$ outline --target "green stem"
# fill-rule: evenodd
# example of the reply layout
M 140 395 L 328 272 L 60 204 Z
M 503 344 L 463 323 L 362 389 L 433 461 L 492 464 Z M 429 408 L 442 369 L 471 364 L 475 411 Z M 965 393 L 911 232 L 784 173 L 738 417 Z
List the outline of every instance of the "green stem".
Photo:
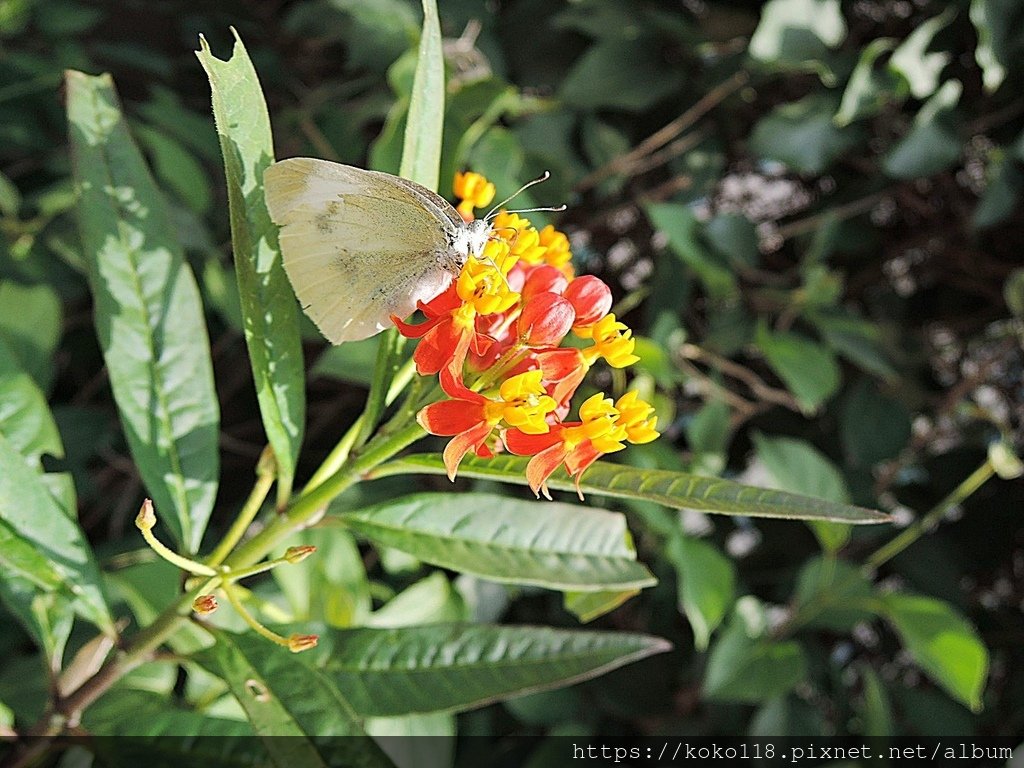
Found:
M 363 477 L 365 473 L 402 450 L 423 435 L 424 431 L 414 419 L 399 429 L 383 431 L 373 440 L 349 463 L 316 486 L 298 497 L 286 514 L 277 517 L 263 530 L 236 550 L 226 561 L 232 569 L 246 567 L 256 563 L 290 534 L 307 526 L 322 514 L 329 502 Z
M 231 605 L 249 627 L 262 637 L 279 646 L 288 647 L 288 640 L 280 635 L 273 632 L 256 620 L 244 605 L 238 595 L 238 589 L 235 585 L 225 582 L 221 586 Z
M 894 538 L 874 552 L 864 563 L 864 569 L 869 572 L 874 571 L 910 546 L 925 533 L 929 531 L 955 506 L 962 503 L 983 485 L 996 472 L 991 462 L 986 460 L 948 495 L 927 513 Z
M 215 567 L 220 565 L 234 548 L 241 540 L 258 513 L 274 481 L 274 474 L 258 474 L 257 481 L 243 507 L 225 535 L 206 561 L 209 566 Z
M 986 460 L 950 493 L 918 520 L 870 555 L 863 564 L 862 573 L 870 576 L 880 567 L 906 549 L 935 526 L 952 507 L 963 502 L 981 487 L 995 473 L 991 461 Z M 820 593 L 797 611 L 772 634 L 777 639 L 791 635 L 801 627 L 834 604 L 836 595 L 842 595 L 846 587 L 853 583 L 857 577 L 853 574 L 830 586 L 827 592 Z M 863 606 L 869 610 L 871 606 Z
M 346 462 L 363 429 L 364 415 L 360 415 L 356 420 L 310 479 L 303 490 L 303 494 L 309 493 L 328 478 L 338 472 Z M 384 400 L 385 407 L 391 405 L 402 391 L 407 387 L 415 372 L 415 362 L 410 358 L 403 365 L 394 376 Z

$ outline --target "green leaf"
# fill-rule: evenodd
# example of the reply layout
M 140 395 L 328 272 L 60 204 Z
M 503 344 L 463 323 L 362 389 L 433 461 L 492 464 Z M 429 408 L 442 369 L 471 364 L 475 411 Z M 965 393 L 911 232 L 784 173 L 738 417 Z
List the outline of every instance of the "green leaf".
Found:
M 61 438 L 43 393 L 20 364 L 4 339 L 0 335 L 0 432 L 11 444 L 14 449 L 27 458 L 33 466 L 40 467 L 40 458 L 44 453 L 61 459 L 64 454 Z
M 754 441 L 758 458 L 765 466 L 780 489 L 842 503 L 848 502 L 850 498 L 849 490 L 842 475 L 828 458 L 808 442 L 792 438 L 771 438 L 759 433 L 754 433 Z M 814 521 L 812 528 L 824 548 L 829 551 L 835 551 L 844 546 L 851 534 L 848 526 Z
M 984 89 L 990 93 L 996 91 L 1006 78 L 1008 71 L 1019 68 L 1019 64 L 1024 48 L 1024 37 L 1021 33 L 1020 18 L 1020 4 L 1014 0 L 972 0 L 970 6 L 970 18 L 976 30 L 978 41 L 975 51 L 975 57 L 982 70 Z
M 580 487 L 583 492 L 611 497 L 651 501 L 678 509 L 694 509 L 713 513 L 785 519 L 826 520 L 858 524 L 889 523 L 889 516 L 877 511 L 773 490 L 758 488 L 720 479 L 706 478 L 670 470 L 644 469 L 598 461 L 584 474 Z M 459 467 L 459 476 L 526 485 L 525 471 L 529 458 L 505 455 L 488 459 L 467 456 Z M 370 472 L 371 478 L 410 473 L 447 474 L 441 456 L 434 454 L 413 454 L 385 464 Z M 576 491 L 575 481 L 566 476 L 557 474 L 548 479 L 548 486 L 554 490 Z
M 752 58 L 778 67 L 800 69 L 827 70 L 827 66 L 823 64 L 831 49 L 836 48 L 846 37 L 846 26 L 842 14 L 839 0 L 771 0 L 762 9 L 760 22 L 750 40 L 748 51 Z
M 897 379 L 897 373 L 883 351 L 881 343 L 881 334 L 878 325 L 862 318 L 839 312 L 812 311 L 806 315 L 831 348 L 843 357 L 867 371 L 887 380 Z
M 835 393 L 840 383 L 840 370 L 835 358 L 825 346 L 798 333 L 786 331 L 772 332 L 762 323 L 757 329 L 755 342 L 770 366 L 793 394 L 803 411 L 810 414 Z
M 991 227 L 1003 222 L 1014 213 L 1020 200 L 1024 195 L 1024 176 L 1014 159 L 1006 150 L 998 149 L 991 153 L 989 165 L 986 171 L 986 186 L 972 217 L 972 225 L 975 230 Z
M 1012 271 L 1007 277 L 1003 287 L 1003 294 L 1005 302 L 1013 315 L 1018 318 L 1024 317 L 1024 268 L 1019 268 Z
M 756 601 L 748 596 L 739 603 L 726 629 L 719 637 L 710 653 L 703 688 L 705 698 L 712 701 L 757 703 L 786 693 L 805 677 L 807 664 L 802 648 L 796 641 L 775 642 L 763 637 L 763 627 L 747 615 Z M 752 609 L 761 609 L 759 604 Z
M 928 48 L 936 34 L 946 27 L 956 15 L 957 11 L 953 8 L 948 8 L 941 13 L 918 25 L 907 37 L 894 52 L 889 63 L 891 69 L 901 74 L 907 81 L 911 95 L 917 99 L 924 99 L 932 95 L 938 87 L 941 72 L 950 61 L 952 54 L 945 52 L 926 53 Z
M 197 213 L 203 214 L 208 211 L 212 203 L 212 194 L 208 183 L 207 174 L 201 163 L 175 138 L 158 129 L 145 125 L 134 124 L 132 129 L 140 144 L 150 157 L 155 177 L 173 192 L 175 196 Z
M 60 338 L 62 321 L 62 309 L 60 300 L 53 288 L 45 284 L 27 286 L 8 281 L 0 281 L 0 334 L 8 344 L 19 364 L 36 382 L 43 391 L 48 390 L 52 376 L 52 358 Z
M 341 520 L 359 534 L 379 544 L 401 550 L 425 562 L 501 582 L 542 586 L 553 589 L 580 591 L 632 590 L 656 583 L 646 567 L 636 562 L 636 554 L 623 515 L 577 505 L 540 502 L 490 494 L 471 493 L 467 494 L 416 494 L 342 515 Z
M 715 248 L 735 265 L 744 266 L 755 266 L 759 260 L 759 239 L 754 224 L 743 215 L 727 213 L 716 216 L 707 223 L 705 230 L 708 239 Z
M 668 557 L 679 574 L 678 605 L 680 610 L 688 619 L 694 634 L 694 644 L 699 651 L 706 650 L 712 634 L 726 616 L 735 598 L 736 574 L 734 564 L 713 545 L 700 539 L 685 535 L 677 535 L 669 544 L 667 551 Z
M 34 544 L 23 539 L 0 519 L 0 566 L 0 599 L 41 648 L 49 668 L 56 673 L 61 669 L 64 650 L 74 622 L 73 595 L 68 581 Z M 41 472 L 40 454 L 44 452 L 63 457 L 63 446 L 44 397 L 26 373 L 18 373 L 13 360 L 7 359 L 5 373 L 0 370 L 0 434 L 10 440 L 13 448 L 25 458 L 32 469 Z M 68 517 L 73 519 L 76 510 L 75 489 L 68 475 L 43 473 L 40 478 L 57 504 Z M 26 394 L 30 408 L 29 412 L 17 407 Z M 6 388 L 13 375 L 15 386 Z M 4 345 L 0 342 L 0 357 Z
M 240 39 L 236 36 L 231 58 L 225 62 L 213 56 L 205 39 L 200 37 L 201 50 L 196 54 L 209 79 L 215 120 L 225 167 L 234 257 L 246 337 L 263 424 L 278 465 L 278 502 L 286 501 L 290 493 L 305 422 L 304 368 L 295 297 L 281 264 L 276 227 L 272 224 L 263 195 L 263 172 L 274 161 L 272 136 L 268 113 L 256 72 Z
M 354 341 L 327 348 L 314 364 L 311 372 L 314 377 L 321 376 L 329 377 L 351 384 L 368 387 L 373 379 L 378 351 L 383 335 L 379 334 L 364 340 Z
M 384 630 L 374 629 L 341 630 L 322 640 L 326 659 L 323 670 L 347 696 L 359 715 L 392 716 L 426 712 L 467 710 L 507 697 L 568 685 L 587 679 L 670 648 L 666 641 L 650 636 L 621 632 L 564 631 L 550 628 L 452 624 L 441 624 Z
M 889 38 L 878 38 L 870 42 L 861 52 L 860 57 L 845 87 L 839 109 L 832 119 L 839 128 L 848 125 L 856 120 L 875 115 L 882 111 L 886 104 L 896 99 L 899 81 L 890 68 L 878 66 L 877 62 L 879 58 L 893 49 L 895 41 Z
M 4 174 L 0 171 L 0 215 L 7 217 L 16 218 L 21 206 L 21 195 L 16 185 Z
M 79 227 L 96 304 L 95 315 L 97 331 L 129 447 L 159 514 L 183 549 L 194 553 L 198 548 L 217 493 L 219 404 L 214 389 L 208 339 L 196 282 L 173 235 L 165 204 L 125 126 L 110 76 L 92 77 L 70 70 L 66 82 L 74 174 L 79 193 L 78 208 Z
M 371 615 L 365 623 L 365 627 L 390 628 L 436 623 L 465 621 L 469 618 L 467 608 L 459 592 L 454 589 L 446 575 L 441 572 L 435 572 L 400 592 Z
M 301 567 L 275 568 L 272 575 L 287 598 L 296 620 L 312 620 L 343 628 L 364 623 L 371 613 L 371 595 L 365 567 L 353 535 L 339 526 L 322 526 L 300 531 L 281 544 L 282 547 L 312 545 L 317 547 L 316 553 L 302 563 Z
M 404 137 L 400 176 L 414 181 L 432 190 L 437 190 L 443 127 L 445 88 L 444 60 L 436 0 L 422 0 L 424 18 Z
M 961 614 L 948 604 L 934 598 L 919 595 L 890 593 L 882 597 L 885 614 L 900 636 L 904 645 L 924 671 L 952 696 L 976 713 L 982 709 L 981 697 L 988 670 L 988 651 L 975 630 Z
M 0 434 L 0 538 L 4 539 L 0 545 L 4 567 L 47 590 L 59 589 L 73 600 L 75 611 L 108 634 L 116 634 L 102 588 L 99 571 L 85 536 L 75 521 L 58 504 L 38 473 L 29 466 L 25 459 L 4 436 Z M 35 555 L 28 554 L 28 548 L 34 549 Z
M 697 238 L 697 220 L 692 210 L 687 206 L 675 203 L 658 203 L 645 206 L 645 210 L 653 226 L 664 234 L 667 239 L 668 246 L 675 255 L 695 273 L 712 296 L 723 296 L 734 292 L 736 279 L 731 269 L 720 259 L 701 244 Z
M 193 659 L 209 671 L 225 680 L 231 692 L 242 707 L 255 732 L 261 736 L 274 765 L 279 767 L 345 765 L 372 766 L 392 766 L 391 762 L 371 738 L 366 735 L 356 714 L 347 699 L 327 676 L 303 662 L 300 657 L 253 634 L 240 635 L 214 630 L 215 645 L 194 655 Z M 319 739 L 328 736 L 345 738 Z
M 749 140 L 751 151 L 759 157 L 778 161 L 799 173 L 810 175 L 821 174 L 835 160 L 859 143 L 861 134 L 856 127 L 839 127 L 833 120 L 837 105 L 834 98 L 821 94 L 813 94 L 798 101 L 780 105 L 756 123 Z
M 633 112 L 639 112 L 648 109 L 680 87 L 684 79 L 681 69 L 667 67 L 658 41 L 641 37 L 636 39 L 617 39 L 601 40 L 587 48 L 586 52 L 574 63 L 562 83 L 559 95 L 567 105 L 582 109 L 615 109 Z
M 882 393 L 871 379 L 863 377 L 848 390 L 843 398 L 840 414 L 840 436 L 849 463 L 854 466 L 867 467 L 896 456 L 911 438 L 911 413 L 901 401 Z
M 152 763 L 152 754 L 159 754 L 162 761 L 173 760 L 176 755 L 180 765 L 200 763 L 204 766 L 255 764 L 257 759 L 266 757 L 248 722 L 212 716 L 208 713 L 183 708 L 175 704 L 166 696 L 152 691 L 134 689 L 122 681 L 83 713 L 83 722 L 90 734 L 107 737 L 129 737 L 125 739 L 98 739 L 92 743 L 102 750 L 108 749 L 113 765 L 130 765 L 132 756 L 140 763 Z
M 862 727 L 860 731 L 861 735 L 876 738 L 890 738 L 896 734 L 895 720 L 891 705 L 883 683 L 873 668 L 866 664 L 861 664 L 859 668 L 862 680 L 862 704 L 861 715 Z
M 691 468 L 694 472 L 718 476 L 726 467 L 726 451 L 728 447 L 730 434 L 730 410 L 724 401 L 717 399 L 708 401 L 694 414 L 685 427 L 687 439 L 693 451 L 694 458 Z
M 951 123 L 951 113 L 959 100 L 962 89 L 961 82 L 949 79 L 920 109 L 909 132 L 883 158 L 883 167 L 887 175 L 896 178 L 914 178 L 934 175 L 953 166 L 959 158 L 962 150 L 962 143 Z
M 563 603 L 565 610 L 573 614 L 583 623 L 588 623 L 614 610 L 639 593 L 637 589 L 617 591 L 579 592 L 565 592 Z
M 877 608 L 877 601 L 871 584 L 856 566 L 833 557 L 816 556 L 806 561 L 798 576 L 793 598 L 796 625 L 829 629 L 836 632 L 849 633 L 856 623 L 872 620 Z

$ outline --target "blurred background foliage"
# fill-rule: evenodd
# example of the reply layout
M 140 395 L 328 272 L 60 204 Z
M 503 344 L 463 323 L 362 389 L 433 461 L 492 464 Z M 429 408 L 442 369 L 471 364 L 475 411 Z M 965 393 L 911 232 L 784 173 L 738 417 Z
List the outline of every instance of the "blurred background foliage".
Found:
M 629 2 L 618 0 L 439 0 L 448 74 L 442 181 L 464 166 L 487 174 L 505 194 L 546 169 L 553 179 L 528 193 L 532 203 L 570 205 L 557 223 L 571 236 L 578 269 L 609 281 L 643 358 L 634 385 L 657 403 L 665 438 L 631 450 L 627 462 L 719 475 L 887 510 L 902 527 L 925 513 L 982 463 L 993 440 L 1020 445 L 1024 402 L 1024 234 L 1024 1 L 820 0 Z M 138 560 L 131 521 L 143 492 L 121 436 L 95 336 L 76 231 L 60 80 L 65 67 L 114 74 L 132 128 L 170 204 L 206 301 L 221 406 L 223 478 L 215 528 L 241 504 L 263 437 L 240 328 L 221 162 L 205 78 L 193 54 L 199 32 L 225 57 L 236 26 L 259 72 L 271 111 L 278 157 L 309 155 L 397 172 L 421 13 L 413 0 L 109 0 L 0 0 L 0 338 L 50 397 L 67 455 L 53 466 L 74 473 L 82 522 L 123 597 L 137 610 L 168 582 L 166 568 Z M 461 733 L 988 734 L 1019 738 L 1024 730 L 1024 484 L 996 478 L 947 511 L 940 526 L 884 565 L 872 580 L 851 575 L 837 604 L 797 614 L 893 534 L 883 526 L 864 529 L 682 514 L 640 502 L 626 507 L 641 556 L 661 581 L 594 624 L 650 632 L 672 640 L 675 650 L 574 688 L 522 698 L 459 716 Z M 287 600 L 286 617 L 385 626 L 462 618 L 575 626 L 557 594 L 452 578 L 391 552 L 356 548 L 349 534 L 329 528 L 315 534 L 329 554 L 260 587 Z M 311 368 L 306 477 L 359 410 L 372 367 L 373 342 L 327 349 L 310 325 L 306 352 Z M 913 593 L 953 606 L 941 621 L 971 620 L 991 655 L 982 708 L 956 668 L 956 646 L 935 660 L 914 640 Z M 3 619 L 0 703 L 23 716 L 37 710 L 46 686 L 26 635 Z M 120 683 L 122 709 L 127 690 L 174 697 L 184 706 L 209 706 L 209 690 L 194 673 L 185 689 L 169 664 Z M 445 482 L 402 479 L 361 486 L 362 502 Z M 424 732 L 451 730 L 452 716 L 423 716 Z M 618 372 L 604 370 L 594 385 L 621 388 Z M 99 704 L 92 727 L 116 716 Z

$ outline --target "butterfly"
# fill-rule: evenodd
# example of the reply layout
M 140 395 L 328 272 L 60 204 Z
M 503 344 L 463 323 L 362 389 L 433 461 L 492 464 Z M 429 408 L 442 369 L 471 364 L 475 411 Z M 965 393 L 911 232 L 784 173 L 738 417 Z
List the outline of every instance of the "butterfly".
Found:
M 493 228 L 491 222 L 498 208 L 513 198 L 508 198 L 485 217 L 468 222 L 443 198 L 419 184 L 397 176 L 313 158 L 291 158 L 274 163 L 264 172 L 265 199 L 272 221 L 280 227 L 279 241 L 285 271 L 304 310 L 328 340 L 335 344 L 367 338 L 391 326 L 391 316 L 405 318 L 415 310 L 419 302 L 428 302 L 442 292 L 459 273 L 468 258 L 480 259 Z M 546 179 L 547 174 L 520 189 Z

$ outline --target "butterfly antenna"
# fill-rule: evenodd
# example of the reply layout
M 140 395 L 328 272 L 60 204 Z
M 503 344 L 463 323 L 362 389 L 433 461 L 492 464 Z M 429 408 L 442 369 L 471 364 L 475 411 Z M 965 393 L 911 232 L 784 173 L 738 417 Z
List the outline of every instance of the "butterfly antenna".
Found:
M 527 189 L 533 186 L 541 183 L 549 179 L 551 175 L 549 171 L 546 171 L 538 177 L 528 182 L 521 187 L 514 193 L 493 207 L 486 215 L 484 219 L 488 221 L 492 219 L 501 208 Z M 564 205 L 556 207 L 541 207 L 509 211 L 511 213 L 522 213 L 538 211 L 544 211 L 557 212 L 565 210 L 567 206 Z

